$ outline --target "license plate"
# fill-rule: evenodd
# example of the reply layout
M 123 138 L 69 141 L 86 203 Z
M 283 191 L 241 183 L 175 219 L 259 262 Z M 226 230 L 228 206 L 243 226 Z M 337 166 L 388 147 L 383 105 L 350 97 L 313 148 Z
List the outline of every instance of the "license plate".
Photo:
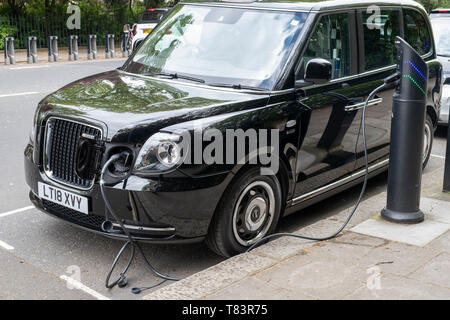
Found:
M 151 32 L 153 30 L 151 29 L 144 29 L 144 33 L 147 34 Z
M 38 182 L 38 193 L 40 198 L 56 203 L 60 205 L 88 215 L 88 198 L 76 194 L 44 183 Z

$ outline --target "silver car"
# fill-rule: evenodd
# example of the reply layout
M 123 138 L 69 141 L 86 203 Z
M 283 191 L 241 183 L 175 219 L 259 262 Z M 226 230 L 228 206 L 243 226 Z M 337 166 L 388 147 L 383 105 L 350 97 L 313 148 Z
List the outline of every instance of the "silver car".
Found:
M 437 56 L 443 66 L 443 78 L 444 84 L 441 99 L 441 109 L 438 124 L 447 126 L 449 121 L 450 97 L 450 9 L 436 9 L 431 12 L 430 16 L 436 45 Z
M 441 99 L 441 110 L 439 119 L 438 124 L 441 125 L 448 125 L 449 116 L 450 102 L 450 73 L 447 73 L 447 77 L 445 81 L 445 85 L 443 87 L 443 91 Z
M 141 17 L 138 23 L 133 25 L 132 30 L 129 41 L 129 47 L 133 51 L 140 45 L 147 36 L 170 11 L 170 8 L 160 8 L 156 9 L 148 9 L 142 13 Z

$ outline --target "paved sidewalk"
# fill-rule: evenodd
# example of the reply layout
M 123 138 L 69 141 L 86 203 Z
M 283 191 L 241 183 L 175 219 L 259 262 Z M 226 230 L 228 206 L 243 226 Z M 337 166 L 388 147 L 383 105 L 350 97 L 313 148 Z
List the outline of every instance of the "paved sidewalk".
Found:
M 16 64 L 27 64 L 27 53 L 26 49 L 16 49 L 15 54 Z M 38 51 L 38 62 L 37 64 L 41 63 L 48 62 L 48 48 L 39 48 Z M 68 52 L 68 48 L 59 48 L 58 57 L 58 62 L 65 62 L 69 61 Z M 79 47 L 79 55 L 78 60 L 87 60 L 87 47 Z M 105 59 L 105 47 L 97 47 L 97 59 Z M 122 53 L 120 47 L 116 45 L 115 50 L 115 58 L 123 58 Z M 3 50 L 1 50 L 0 59 L 0 66 L 4 64 L 5 59 L 4 58 Z
M 290 238 L 281 238 L 264 245 L 250 253 L 236 256 L 208 269 L 145 296 L 145 300 L 156 299 L 450 299 L 450 194 L 442 193 L 443 167 L 424 175 L 422 186 L 422 199 L 421 208 L 426 214 L 426 221 L 419 225 L 399 225 L 385 222 L 378 216 L 386 201 L 386 193 L 381 193 L 364 201 L 345 232 L 335 239 L 324 242 L 313 242 Z M 299 230 L 295 233 L 319 236 L 329 234 L 338 228 L 348 215 L 350 209 Z M 418 241 L 415 234 L 425 235 Z M 387 229 L 391 229 L 389 234 L 383 232 Z M 376 224 L 381 224 L 377 229 Z

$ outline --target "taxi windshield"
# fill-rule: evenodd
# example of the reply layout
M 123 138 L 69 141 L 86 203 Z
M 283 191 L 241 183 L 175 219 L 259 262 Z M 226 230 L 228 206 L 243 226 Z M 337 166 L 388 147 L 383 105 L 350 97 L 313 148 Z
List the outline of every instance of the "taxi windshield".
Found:
M 213 6 L 178 5 L 172 11 L 147 38 L 133 57 L 123 69 L 132 73 L 149 75 L 154 74 L 172 74 L 183 75 L 185 79 L 189 77 L 200 79 L 207 84 L 219 83 L 223 85 L 241 85 L 256 87 L 268 90 L 272 89 L 302 29 L 308 13 L 296 12 L 288 12 Z

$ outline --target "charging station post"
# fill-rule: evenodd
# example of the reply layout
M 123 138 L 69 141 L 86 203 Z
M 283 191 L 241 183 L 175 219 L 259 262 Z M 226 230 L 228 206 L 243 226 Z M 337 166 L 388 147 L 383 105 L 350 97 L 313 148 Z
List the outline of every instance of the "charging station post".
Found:
M 391 126 L 391 134 L 390 157 L 387 194 L 387 207 L 381 211 L 381 216 L 392 222 L 405 223 L 416 223 L 424 221 L 424 215 L 420 208 L 420 200 L 423 159 L 424 130 L 426 113 L 426 94 L 428 78 L 428 66 L 416 51 L 402 38 L 397 37 L 395 42 L 397 50 L 397 68 L 401 75 L 399 84 L 396 89 L 393 100 L 393 114 Z

